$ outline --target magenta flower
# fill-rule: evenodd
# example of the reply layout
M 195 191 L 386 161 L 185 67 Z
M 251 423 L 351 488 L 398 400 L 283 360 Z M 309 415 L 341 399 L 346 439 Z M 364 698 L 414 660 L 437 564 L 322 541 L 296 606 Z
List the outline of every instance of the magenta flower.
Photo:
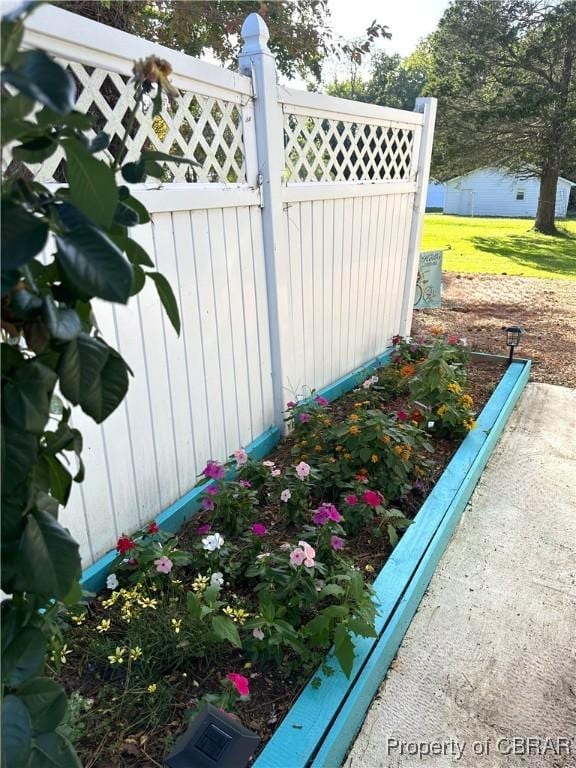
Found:
M 206 493 L 212 495 L 217 495 L 219 490 L 217 486 L 218 485 L 211 485 L 206 489 Z
M 252 525 L 252 532 L 255 536 L 260 537 L 266 536 L 267 530 L 266 526 L 260 523 L 256 523 Z
M 315 402 L 322 407 L 324 407 L 328 406 L 329 402 L 325 397 L 321 396 L 318 396 L 315 398 Z
M 209 459 L 206 466 L 203 471 L 203 474 L 207 477 L 216 480 L 224 479 L 225 473 L 224 467 L 217 462 Z
M 277 477 L 281 475 L 282 474 L 280 469 L 273 469 L 271 472 L 271 476 L 273 477 Z
M 352 506 L 358 504 L 358 498 L 356 494 L 349 494 L 345 496 L 345 500 L 346 504 Z
M 228 673 L 225 678 L 230 681 L 233 685 L 237 692 L 241 697 L 245 697 L 249 696 L 249 682 L 247 678 L 237 673 Z
M 330 520 L 334 522 L 339 522 L 343 519 L 336 507 L 333 504 L 323 503 L 316 511 L 313 516 L 313 522 L 317 525 L 324 525 Z
M 459 340 L 457 335 L 452 335 L 448 337 L 448 343 L 453 345 L 457 345 Z
M 398 411 L 397 414 L 397 419 L 402 422 L 404 422 L 408 421 L 409 417 L 407 413 L 403 411 Z
M 363 500 L 366 505 L 373 507 L 377 507 L 381 505 L 383 500 L 382 496 L 379 492 L 371 490 L 366 490 L 363 494 Z
M 402 336 L 398 334 L 397 334 L 392 337 L 392 345 L 395 346 L 399 344 L 402 339 Z
M 211 529 L 211 524 L 205 524 L 203 525 L 198 527 L 197 531 L 197 535 L 202 536 L 203 536 L 209 533 Z
M 312 517 L 312 520 L 315 525 L 324 525 L 328 522 L 329 518 L 327 510 L 322 506 L 315 511 Z
M 154 564 L 158 572 L 167 574 L 170 573 L 173 567 L 173 561 L 166 557 L 167 556 L 163 556 L 158 559 L 154 560 Z
M 239 483 L 242 487 L 247 488 L 251 488 L 252 486 L 251 482 L 246 480 L 240 480 Z
M 334 551 L 337 551 L 342 549 L 344 545 L 344 540 L 340 537 L 336 535 L 332 535 L 331 538 L 331 546 Z
M 310 414 L 309 414 L 305 412 L 300 414 L 299 419 L 301 423 L 308 423 L 310 420 Z
M 202 502 L 202 506 L 205 511 L 210 511 L 214 510 L 215 505 L 211 498 L 205 497 Z
M 297 403 L 293 401 L 288 401 L 286 405 L 287 405 L 287 409 L 292 409 L 296 407 L 297 405 Z
M 242 448 L 235 450 L 233 456 L 235 457 L 236 463 L 237 468 L 247 463 L 248 459 L 248 455 L 246 451 Z

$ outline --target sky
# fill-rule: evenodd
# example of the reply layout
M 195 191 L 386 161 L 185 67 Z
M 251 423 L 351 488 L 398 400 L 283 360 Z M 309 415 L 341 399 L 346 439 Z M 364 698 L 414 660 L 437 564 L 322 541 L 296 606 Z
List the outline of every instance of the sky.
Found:
M 391 54 L 396 53 L 406 56 L 414 50 L 420 40 L 433 31 L 449 3 L 449 0 L 328 0 L 334 32 L 347 40 L 364 35 L 366 29 L 373 20 L 386 25 L 393 37 L 389 40 L 378 41 L 374 49 L 382 49 Z M 334 71 L 334 65 L 328 62 L 325 72 L 331 76 Z M 290 85 L 297 88 L 304 87 L 304 82 L 293 80 Z

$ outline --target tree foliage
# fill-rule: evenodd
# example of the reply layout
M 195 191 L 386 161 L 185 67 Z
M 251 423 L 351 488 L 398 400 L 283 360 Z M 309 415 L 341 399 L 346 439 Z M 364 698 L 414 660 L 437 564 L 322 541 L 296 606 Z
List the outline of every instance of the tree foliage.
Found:
M 63 688 L 43 674 L 52 639 L 59 633 L 58 616 L 62 603 L 76 603 L 81 595 L 79 581 L 81 566 L 78 545 L 58 520 L 59 507 L 67 505 L 73 481 L 83 481 L 82 435 L 70 422 L 74 405 L 100 424 L 119 406 L 128 389 L 130 369 L 119 353 L 102 338 L 93 315 L 92 298 L 124 304 L 151 278 L 176 332 L 180 326 L 178 307 L 168 281 L 158 273 L 146 252 L 131 238 L 130 229 L 151 219 L 126 182 L 143 182 L 148 175 L 162 176 L 160 161 L 195 162 L 155 152 L 143 152 L 136 162 L 121 163 L 130 124 L 114 160 L 96 157 L 108 148 L 110 137 L 104 132 L 87 136 L 93 120 L 75 109 L 76 88 L 72 76 L 43 51 L 21 48 L 24 21 L 16 13 L 2 19 L 2 112 L 3 142 L 12 144 L 12 156 L 24 162 L 41 162 L 60 148 L 65 151 L 67 186 L 50 189 L 24 175 L 4 175 L 2 189 L 2 537 L 1 588 L 10 598 L 2 601 L 2 764 L 14 768 L 50 765 L 76 766 L 80 763 L 60 727 L 68 706 Z M 153 57 L 135 65 L 135 113 L 145 95 L 152 99 L 155 114 L 162 108 L 163 92 L 172 94 L 167 63 Z
M 541 189 L 536 228 L 546 233 L 554 233 L 554 210 L 558 175 L 573 168 L 576 155 L 576 0 L 553 2 L 549 0 L 454 0 L 443 16 L 436 31 L 429 39 L 431 55 L 426 91 L 440 98 L 433 161 L 433 174 L 439 178 L 448 178 L 482 166 L 499 166 L 520 174 L 540 176 Z
M 257 12 L 264 18 L 270 29 L 269 47 L 275 56 L 279 71 L 288 77 L 299 75 L 304 78 L 312 76 L 316 81 L 320 81 L 322 61 L 333 53 L 358 61 L 368 51 L 373 40 L 387 35 L 386 28 L 374 21 L 367 29 L 364 37 L 352 43 L 338 41 L 332 33 L 328 0 L 305 0 L 269 2 L 262 0 L 197 0 L 193 2 L 166 0 L 115 0 L 109 4 L 97 0 L 65 0 L 57 3 L 68 10 L 199 58 L 208 51 L 225 64 L 235 66 L 242 43 L 240 35 L 241 26 L 249 13 Z

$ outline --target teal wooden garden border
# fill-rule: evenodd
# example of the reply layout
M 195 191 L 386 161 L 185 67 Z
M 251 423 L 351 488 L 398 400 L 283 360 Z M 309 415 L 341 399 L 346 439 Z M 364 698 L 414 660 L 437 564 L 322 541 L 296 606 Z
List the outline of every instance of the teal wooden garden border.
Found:
M 326 677 L 320 668 L 314 676 L 323 679 L 320 687 L 306 686 L 254 764 L 252 768 L 334 768 L 340 765 L 391 662 L 414 615 L 439 560 L 505 425 L 529 377 L 530 360 L 516 360 L 507 369 L 491 397 L 479 416 L 476 429 L 465 438 L 427 499 L 374 582 L 378 610 L 376 638 L 357 638 L 355 663 L 349 680 L 343 675 L 331 651 L 325 662 L 335 670 L 333 675 Z M 161 513 L 155 520 L 163 529 L 175 532 L 200 509 L 201 497 L 210 482 L 197 486 Z M 388 363 L 392 348 L 317 393 L 331 401 L 359 385 L 369 371 Z M 117 555 L 112 550 L 87 569 L 82 578 L 83 587 L 90 591 L 102 590 L 111 563 Z M 245 449 L 255 458 L 263 458 L 276 446 L 281 437 L 280 430 L 272 426 Z M 475 358 L 506 361 L 502 356 L 472 354 Z
M 530 361 L 518 360 L 510 365 L 478 418 L 477 428 L 465 438 L 427 499 L 374 582 L 379 614 L 377 618 L 378 638 L 358 638 L 355 663 L 349 680 L 343 675 L 331 651 L 326 661 L 336 672 L 327 678 L 320 668 L 314 676 L 323 679 L 319 689 L 308 683 L 254 764 L 252 768 L 337 768 L 342 762 L 385 675 L 418 606 L 439 560 L 505 425 L 529 377 Z

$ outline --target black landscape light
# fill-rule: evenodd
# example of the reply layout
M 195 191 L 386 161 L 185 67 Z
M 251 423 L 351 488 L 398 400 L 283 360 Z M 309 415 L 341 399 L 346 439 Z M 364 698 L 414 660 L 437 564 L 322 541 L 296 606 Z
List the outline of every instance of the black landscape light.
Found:
M 515 347 L 520 343 L 520 339 L 522 331 L 520 327 L 513 326 L 506 328 L 506 344 L 510 349 L 509 353 L 508 364 L 512 362 Z
M 165 760 L 166 765 L 172 768 L 245 768 L 250 757 L 256 749 L 260 740 L 256 734 L 242 726 L 240 722 L 208 703 L 204 710 L 196 716 L 185 733 L 178 739 L 172 752 Z

